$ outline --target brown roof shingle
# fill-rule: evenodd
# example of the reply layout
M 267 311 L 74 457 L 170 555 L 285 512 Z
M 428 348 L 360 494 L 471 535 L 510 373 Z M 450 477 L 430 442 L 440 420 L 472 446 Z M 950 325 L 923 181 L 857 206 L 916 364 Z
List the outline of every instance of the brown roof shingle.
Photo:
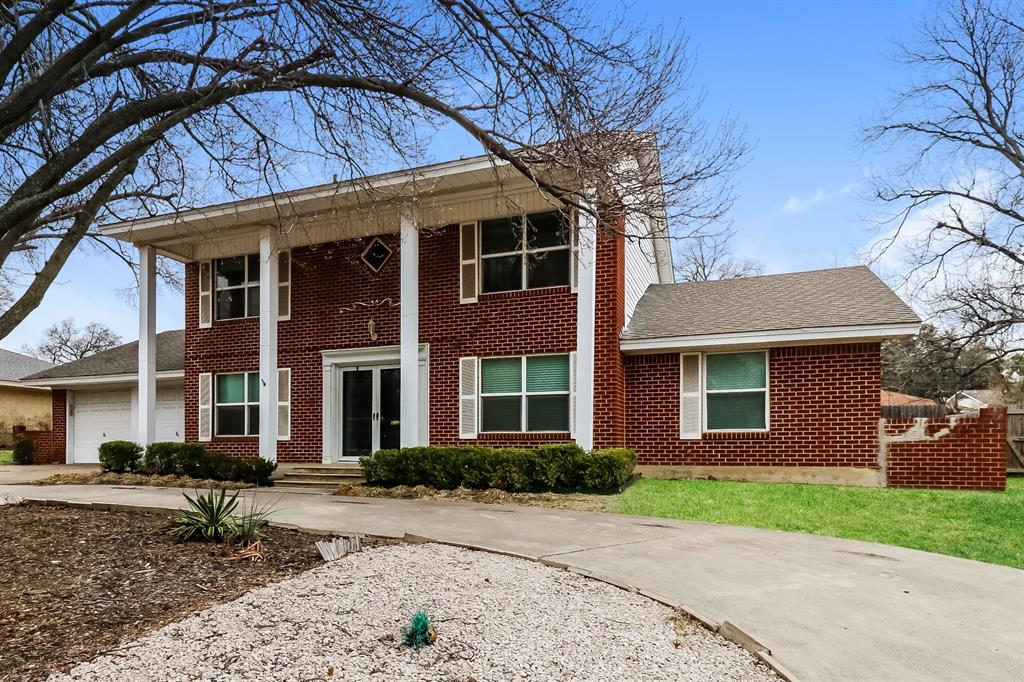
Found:
M 718 334 L 862 325 L 917 324 L 921 318 L 866 266 L 851 267 L 703 282 L 650 285 L 640 300 L 622 338 L 626 340 L 653 339 Z

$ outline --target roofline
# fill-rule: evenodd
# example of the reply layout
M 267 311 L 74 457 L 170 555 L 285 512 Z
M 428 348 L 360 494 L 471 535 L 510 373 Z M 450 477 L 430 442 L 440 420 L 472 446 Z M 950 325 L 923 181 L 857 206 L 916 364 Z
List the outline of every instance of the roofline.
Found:
M 771 330 L 680 336 L 645 339 L 622 339 L 619 346 L 623 352 L 636 351 L 651 351 L 724 346 L 751 345 L 765 346 L 823 341 L 848 341 L 907 337 L 918 333 L 920 327 L 918 323 L 902 323 L 799 328 L 784 330 Z
M 81 386 L 138 381 L 138 372 L 131 373 L 99 375 L 42 378 L 38 379 L 21 381 L 20 383 L 27 387 L 44 387 Z M 184 370 L 166 370 L 156 372 L 156 380 L 184 379 Z
M 118 222 L 100 226 L 102 235 L 114 237 L 135 230 L 141 230 L 188 222 L 197 218 L 209 219 L 229 214 L 275 207 L 282 201 L 304 201 L 347 194 L 366 189 L 383 189 L 413 181 L 427 180 L 467 172 L 507 166 L 508 162 L 485 155 L 471 157 L 369 176 L 334 183 L 330 183 L 252 198 L 227 202 L 149 217 Z
M 0 387 L 5 387 L 29 389 L 35 389 L 46 390 L 48 387 L 29 385 L 19 380 L 0 380 Z

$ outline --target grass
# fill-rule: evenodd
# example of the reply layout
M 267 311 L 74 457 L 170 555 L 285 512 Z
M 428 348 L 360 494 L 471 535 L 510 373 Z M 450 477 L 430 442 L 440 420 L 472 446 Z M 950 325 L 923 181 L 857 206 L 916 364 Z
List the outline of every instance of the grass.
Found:
M 627 489 L 621 497 L 619 511 L 626 514 L 703 521 L 793 531 L 896 545 L 1024 569 L 1024 479 L 1009 479 L 1006 493 L 883 488 L 866 488 L 814 485 L 683 480 L 641 480 Z
M 5 465 L 9 465 L 13 464 L 13 450 L 4 450 L 0 449 L 0 466 Z

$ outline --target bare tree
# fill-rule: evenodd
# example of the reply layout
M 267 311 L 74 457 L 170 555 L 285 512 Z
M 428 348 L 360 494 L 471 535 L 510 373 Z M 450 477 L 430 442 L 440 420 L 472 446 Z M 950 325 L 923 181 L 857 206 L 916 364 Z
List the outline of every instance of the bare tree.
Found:
M 75 324 L 73 318 L 69 318 L 46 329 L 40 343 L 35 346 L 26 346 L 23 350 L 34 356 L 58 364 L 72 362 L 122 344 L 122 339 L 107 326 L 93 321 L 80 329 Z
M 684 225 L 693 236 L 722 216 L 732 202 L 731 175 L 747 148 L 731 119 L 712 126 L 699 117 L 701 97 L 687 86 L 691 63 L 683 35 L 649 32 L 569 0 L 269 0 L 91 0 L 0 2 L 0 264 L 17 297 L 0 315 L 0 339 L 9 333 L 38 303 L 74 249 L 91 240 L 111 249 L 93 231 L 98 223 L 185 209 L 208 202 L 308 184 L 309 169 L 334 177 L 363 178 L 379 164 L 412 165 L 425 159 L 423 140 L 442 125 L 455 125 L 467 133 L 490 157 L 510 165 L 565 205 L 588 211 L 614 194 L 667 225 Z M 642 154 L 658 163 L 623 163 Z
M 868 140 L 884 143 L 906 154 L 906 164 L 875 180 L 876 197 L 896 208 L 876 255 L 898 247 L 911 265 L 906 284 L 930 309 L 937 323 L 950 327 L 955 347 L 966 349 L 981 344 L 996 351 L 983 360 L 987 365 L 1024 348 L 1024 124 L 1020 89 L 1024 83 L 1024 5 L 998 0 L 952 0 L 935 20 L 924 27 L 919 45 L 902 48 L 903 59 L 918 76 L 916 84 L 904 90 L 882 122 L 868 131 Z
M 731 230 L 723 230 L 697 236 L 681 242 L 676 250 L 674 261 L 675 281 L 704 281 L 753 276 L 761 274 L 763 269 L 760 263 L 751 259 L 738 259 L 733 256 L 729 243 L 735 233 Z

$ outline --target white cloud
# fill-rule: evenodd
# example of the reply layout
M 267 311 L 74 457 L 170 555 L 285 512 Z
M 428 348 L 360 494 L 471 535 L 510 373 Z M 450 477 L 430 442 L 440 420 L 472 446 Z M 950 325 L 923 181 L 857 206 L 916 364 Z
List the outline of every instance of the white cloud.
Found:
M 781 212 L 788 214 L 797 214 L 806 213 L 816 206 L 842 196 L 848 195 L 854 192 L 857 188 L 857 182 L 850 182 L 835 190 L 818 189 L 813 195 L 803 197 L 794 195 L 787 198 L 780 208 Z

